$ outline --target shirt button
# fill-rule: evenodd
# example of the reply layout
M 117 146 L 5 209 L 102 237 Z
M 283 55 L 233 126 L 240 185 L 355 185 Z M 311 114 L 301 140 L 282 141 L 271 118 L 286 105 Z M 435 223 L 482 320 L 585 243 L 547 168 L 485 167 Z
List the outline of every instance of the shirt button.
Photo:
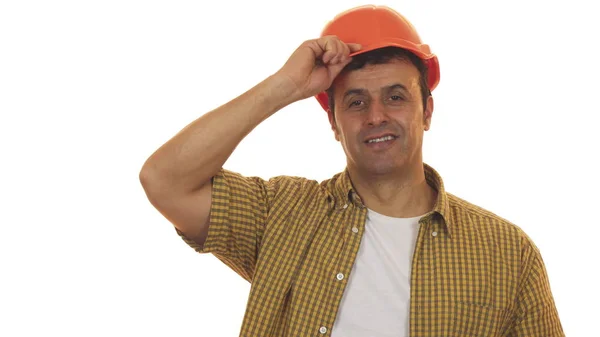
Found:
M 320 328 L 319 331 L 321 334 L 325 334 L 327 332 L 327 328 L 323 326 L 323 327 Z
M 343 280 L 344 276 L 344 274 L 342 273 L 338 273 L 336 277 L 337 277 L 338 280 Z
M 433 235 L 434 237 L 438 235 L 439 234 L 435 231 L 433 231 L 432 233 L 432 237 Z
M 357 227 L 353 227 L 352 230 L 352 232 L 357 233 L 359 232 L 357 231 L 359 231 Z

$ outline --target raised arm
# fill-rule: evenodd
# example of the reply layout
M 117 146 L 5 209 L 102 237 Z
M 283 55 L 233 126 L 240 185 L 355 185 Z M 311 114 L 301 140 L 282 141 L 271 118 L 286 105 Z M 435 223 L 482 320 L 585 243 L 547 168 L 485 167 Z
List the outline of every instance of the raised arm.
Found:
M 211 178 L 218 172 L 237 146 L 257 125 L 282 108 L 296 101 L 313 96 L 329 87 L 333 80 L 350 60 L 348 56 L 351 52 L 358 50 L 361 46 L 353 44 L 345 44 L 335 37 L 325 37 L 307 41 L 300 45 L 280 70 L 243 94 L 218 108 L 203 115 L 188 125 L 152 154 L 143 165 L 139 177 L 148 198 L 156 209 L 187 237 L 202 245 L 206 239 L 208 232 L 211 203 Z

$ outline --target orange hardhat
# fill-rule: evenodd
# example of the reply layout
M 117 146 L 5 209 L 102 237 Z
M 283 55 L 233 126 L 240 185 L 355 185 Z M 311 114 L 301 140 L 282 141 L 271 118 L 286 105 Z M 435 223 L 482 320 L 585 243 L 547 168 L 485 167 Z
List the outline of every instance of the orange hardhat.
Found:
M 353 8 L 339 14 L 324 27 L 321 36 L 334 35 L 345 43 L 361 43 L 362 49 L 349 55 L 352 56 L 385 47 L 393 46 L 405 49 L 413 53 L 420 58 L 428 69 L 427 85 L 432 92 L 439 82 L 440 74 L 437 56 L 433 54 L 427 44 L 423 44 L 415 28 L 406 18 L 394 10 L 386 6 L 367 5 Z M 315 96 L 325 111 L 329 112 L 328 97 L 325 91 Z

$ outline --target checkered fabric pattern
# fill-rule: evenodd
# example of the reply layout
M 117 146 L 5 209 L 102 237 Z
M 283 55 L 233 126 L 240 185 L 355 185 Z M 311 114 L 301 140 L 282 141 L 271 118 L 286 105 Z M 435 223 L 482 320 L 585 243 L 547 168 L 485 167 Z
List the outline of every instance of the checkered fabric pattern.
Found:
M 300 177 L 280 176 L 265 180 L 258 177 L 245 177 L 237 173 L 222 169 L 213 179 L 212 204 L 208 237 L 203 248 L 175 229 L 186 243 L 200 253 L 211 253 L 252 285 L 241 330 L 240 337 L 297 336 L 329 336 L 364 233 L 367 209 L 353 188 L 346 170 L 321 183 Z M 492 213 L 446 192 L 441 177 L 431 166 L 423 164 L 427 181 L 438 193 L 434 209 L 422 217 L 412 264 L 410 312 L 410 337 L 469 336 L 564 336 L 541 255 L 534 243 L 519 227 Z M 335 276 L 340 273 L 347 275 L 341 280 Z

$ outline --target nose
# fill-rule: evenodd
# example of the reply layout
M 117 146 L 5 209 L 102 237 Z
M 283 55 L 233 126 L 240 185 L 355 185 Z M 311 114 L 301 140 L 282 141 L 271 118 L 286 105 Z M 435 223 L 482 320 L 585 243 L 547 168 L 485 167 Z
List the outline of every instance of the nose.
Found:
M 386 112 L 384 104 L 377 101 L 371 103 L 367 112 L 366 121 L 364 122 L 370 126 L 377 126 L 388 123 L 389 118 Z

